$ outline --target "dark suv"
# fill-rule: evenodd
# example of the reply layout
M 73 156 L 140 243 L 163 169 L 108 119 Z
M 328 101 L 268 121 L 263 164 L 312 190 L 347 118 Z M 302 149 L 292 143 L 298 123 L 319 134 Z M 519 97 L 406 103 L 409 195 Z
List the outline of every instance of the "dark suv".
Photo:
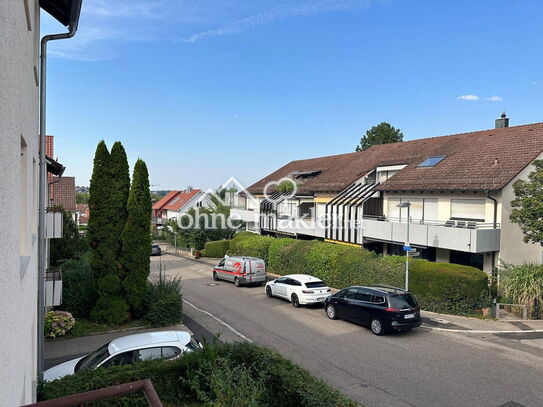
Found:
M 369 287 L 353 286 L 344 289 L 325 299 L 325 311 L 330 320 L 339 318 L 369 327 L 375 335 L 381 335 L 393 330 L 409 330 L 421 325 L 420 308 L 414 296 L 409 292 L 399 288 L 387 286 L 373 286 Z

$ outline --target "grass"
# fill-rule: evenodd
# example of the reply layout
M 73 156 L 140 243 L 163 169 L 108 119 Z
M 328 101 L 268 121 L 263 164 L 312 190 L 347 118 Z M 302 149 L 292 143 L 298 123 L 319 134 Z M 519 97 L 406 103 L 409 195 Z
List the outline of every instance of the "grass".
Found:
M 109 331 L 120 330 L 132 328 L 146 328 L 150 326 L 146 321 L 142 320 L 133 320 L 128 322 L 121 325 L 113 325 L 97 323 L 83 318 L 78 318 L 75 325 L 73 329 L 69 331 L 66 335 L 59 338 L 72 338 L 85 336 L 102 333 Z

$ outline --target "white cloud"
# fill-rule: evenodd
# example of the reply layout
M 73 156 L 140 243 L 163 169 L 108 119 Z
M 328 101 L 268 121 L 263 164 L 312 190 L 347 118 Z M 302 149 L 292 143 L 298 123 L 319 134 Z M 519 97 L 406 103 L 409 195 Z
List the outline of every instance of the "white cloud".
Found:
M 466 94 L 468 95 L 462 95 L 457 97 L 457 99 L 462 100 L 472 101 L 479 100 L 479 96 L 471 94 Z
M 193 43 L 204 38 L 238 33 L 255 27 L 261 25 L 270 23 L 274 21 L 290 17 L 301 16 L 307 16 L 315 14 L 337 11 L 344 11 L 356 9 L 366 8 L 371 5 L 372 0 L 319 0 L 304 3 L 299 5 L 286 4 L 228 23 L 218 28 L 200 32 L 181 39 L 184 42 Z
M 498 96 L 493 96 L 491 97 L 487 97 L 486 100 L 491 101 L 503 101 L 503 98 Z

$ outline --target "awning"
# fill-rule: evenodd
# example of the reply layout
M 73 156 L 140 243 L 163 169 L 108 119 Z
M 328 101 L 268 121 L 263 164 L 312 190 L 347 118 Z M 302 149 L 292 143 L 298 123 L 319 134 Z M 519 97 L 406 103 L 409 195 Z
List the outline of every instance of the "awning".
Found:
M 57 20 L 63 25 L 66 26 L 73 25 L 77 26 L 78 23 L 82 0 L 40 0 L 40 7 L 47 12 Z
M 61 164 L 53 159 L 47 156 L 46 157 L 47 172 L 52 174 L 53 175 L 58 176 L 62 176 L 63 172 L 64 173 L 65 168 L 66 167 Z

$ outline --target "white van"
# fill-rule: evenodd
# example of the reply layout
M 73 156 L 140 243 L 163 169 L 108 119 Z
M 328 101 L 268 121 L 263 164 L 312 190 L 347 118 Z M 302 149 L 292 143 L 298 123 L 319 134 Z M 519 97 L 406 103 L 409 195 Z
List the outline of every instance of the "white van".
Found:
M 220 279 L 231 281 L 238 287 L 242 285 L 255 284 L 260 285 L 266 282 L 266 270 L 264 260 L 252 257 L 234 256 L 230 257 L 226 257 L 213 268 L 213 279 L 216 281 Z

